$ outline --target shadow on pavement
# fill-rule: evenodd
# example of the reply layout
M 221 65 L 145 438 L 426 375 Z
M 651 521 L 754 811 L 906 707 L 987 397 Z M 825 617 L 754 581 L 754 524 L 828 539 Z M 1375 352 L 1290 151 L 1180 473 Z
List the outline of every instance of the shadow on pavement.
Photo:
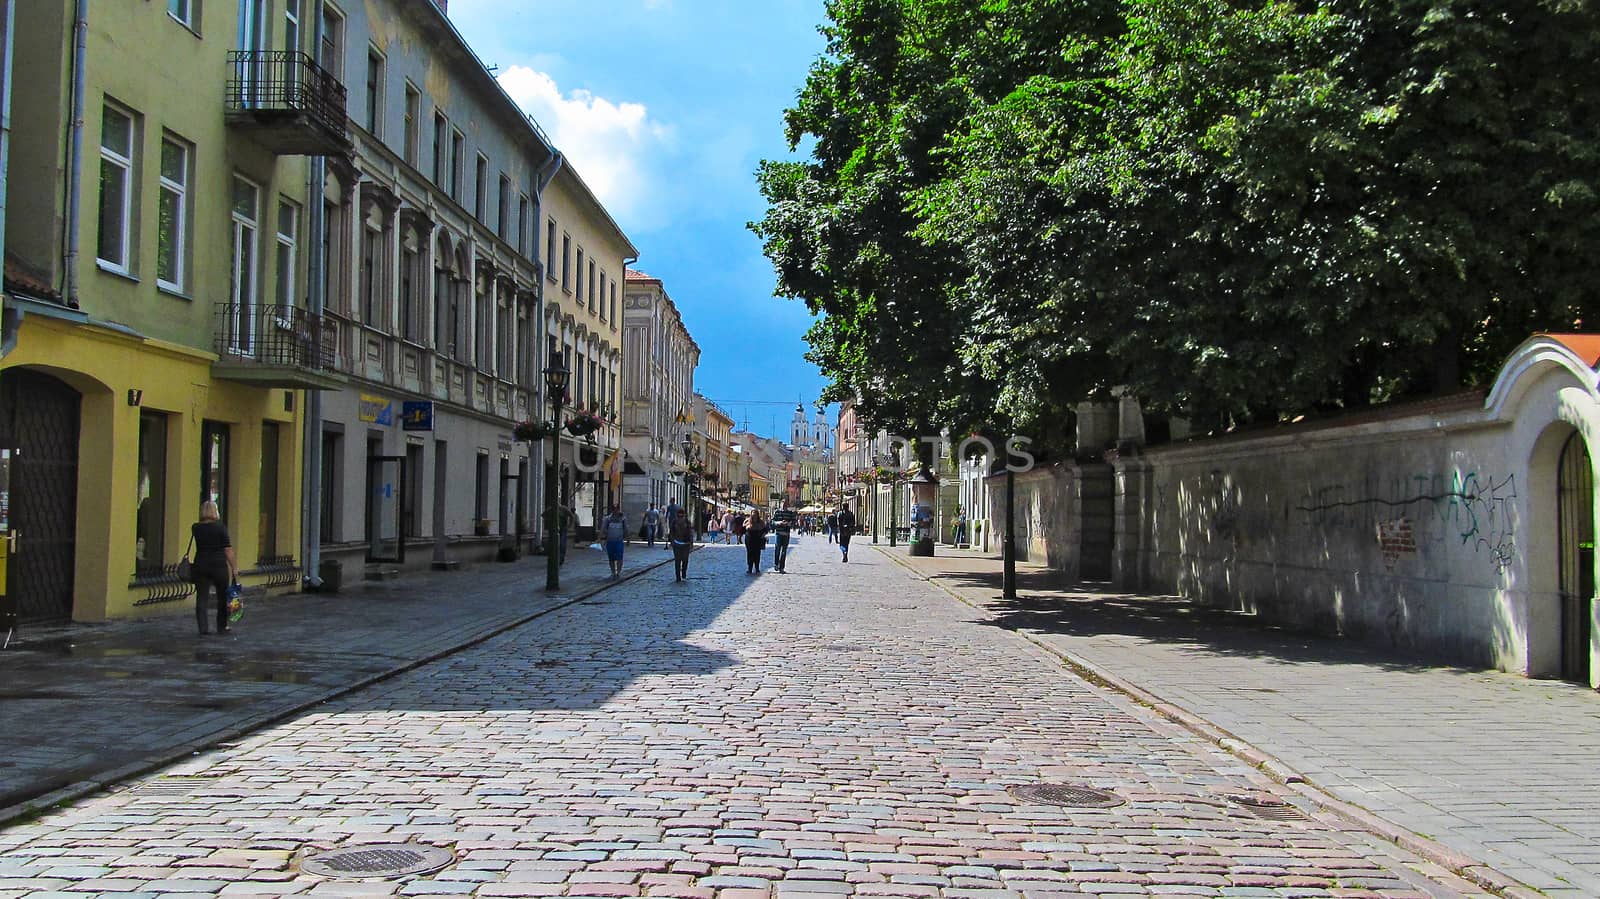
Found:
M 1309 665 L 1361 664 L 1394 671 L 1453 671 L 1463 674 L 1482 672 L 1480 667 L 1454 665 L 1447 661 L 1406 655 L 1403 650 L 1269 625 L 1252 613 L 1217 609 L 1196 604 L 1180 597 L 1095 591 L 1095 584 L 1072 584 L 1051 570 L 1018 570 L 1018 600 L 1001 600 L 1002 576 L 996 560 L 993 571 L 926 571 L 931 578 L 968 597 L 983 596 L 985 610 L 993 616 L 985 624 L 1012 630 L 1076 636 L 1112 635 L 1165 644 L 1188 653 L 1271 658 L 1290 664 Z

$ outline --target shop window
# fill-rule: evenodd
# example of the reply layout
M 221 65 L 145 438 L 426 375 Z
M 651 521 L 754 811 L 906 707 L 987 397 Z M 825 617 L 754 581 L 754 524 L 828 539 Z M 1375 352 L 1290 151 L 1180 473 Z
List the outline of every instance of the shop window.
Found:
M 342 476 L 343 466 L 339 463 L 342 449 L 342 434 L 325 430 L 322 435 L 321 467 L 322 471 L 322 487 L 319 511 L 322 543 L 338 542 L 339 537 L 337 530 L 342 493 Z
M 140 576 L 157 573 L 165 562 L 164 530 L 166 521 L 165 502 L 167 490 L 166 466 L 167 458 L 167 416 L 157 412 L 141 412 L 139 426 L 136 543 L 135 573 Z
M 280 432 L 280 426 L 273 422 L 263 422 L 261 438 L 262 451 L 259 488 L 258 563 L 277 555 Z
M 201 468 L 201 502 L 216 502 L 222 521 L 230 521 L 231 509 L 229 458 L 230 434 L 229 424 L 205 420 L 202 427 Z
M 475 525 L 487 518 L 488 502 L 489 455 L 481 450 L 476 456 L 475 475 L 474 512 Z

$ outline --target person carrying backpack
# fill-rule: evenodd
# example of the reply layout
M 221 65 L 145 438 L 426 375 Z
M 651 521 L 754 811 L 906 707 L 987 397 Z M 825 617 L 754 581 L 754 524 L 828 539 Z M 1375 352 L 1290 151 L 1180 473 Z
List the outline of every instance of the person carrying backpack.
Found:
M 620 578 L 622 571 L 623 559 L 627 529 L 627 522 L 619 506 L 612 505 L 609 515 L 602 521 L 601 531 L 613 579 Z

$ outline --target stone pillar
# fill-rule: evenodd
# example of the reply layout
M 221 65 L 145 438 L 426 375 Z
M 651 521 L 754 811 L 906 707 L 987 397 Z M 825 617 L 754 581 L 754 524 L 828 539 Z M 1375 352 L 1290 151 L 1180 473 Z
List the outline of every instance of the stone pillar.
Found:
M 1103 451 L 1114 444 L 1117 434 L 1116 406 L 1111 402 L 1081 402 L 1076 406 L 1077 422 L 1076 453 L 1079 457 L 1099 457 Z
M 1119 590 L 1138 591 L 1143 589 L 1145 583 L 1143 560 L 1149 528 L 1147 501 L 1149 496 L 1152 466 L 1142 458 L 1123 458 L 1114 463 L 1114 515 L 1112 569 L 1111 576 L 1114 584 Z

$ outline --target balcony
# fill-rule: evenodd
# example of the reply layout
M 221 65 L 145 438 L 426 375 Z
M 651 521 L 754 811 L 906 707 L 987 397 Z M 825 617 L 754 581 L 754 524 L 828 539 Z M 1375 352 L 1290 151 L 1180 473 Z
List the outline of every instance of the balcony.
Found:
M 296 307 L 257 305 L 218 304 L 215 350 L 220 358 L 212 366 L 213 377 L 268 388 L 319 390 L 337 389 L 345 383 L 345 378 L 333 370 L 335 358 L 335 333 L 330 322 Z
M 250 134 L 254 140 L 278 155 L 344 155 L 351 149 L 346 111 L 346 88 L 338 79 L 315 63 L 310 55 L 296 51 L 231 51 L 228 56 L 229 76 L 226 87 L 226 123 Z

